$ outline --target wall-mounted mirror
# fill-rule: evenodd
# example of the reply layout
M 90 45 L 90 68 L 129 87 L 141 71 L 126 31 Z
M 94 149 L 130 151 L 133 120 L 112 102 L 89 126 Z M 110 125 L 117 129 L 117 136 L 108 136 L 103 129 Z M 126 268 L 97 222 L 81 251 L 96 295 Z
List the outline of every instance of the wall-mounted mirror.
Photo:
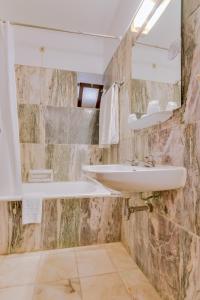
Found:
M 132 113 L 147 114 L 151 114 L 160 111 L 171 111 L 181 106 L 181 0 L 171 0 L 160 18 L 147 34 L 142 33 L 136 41 L 132 49 Z

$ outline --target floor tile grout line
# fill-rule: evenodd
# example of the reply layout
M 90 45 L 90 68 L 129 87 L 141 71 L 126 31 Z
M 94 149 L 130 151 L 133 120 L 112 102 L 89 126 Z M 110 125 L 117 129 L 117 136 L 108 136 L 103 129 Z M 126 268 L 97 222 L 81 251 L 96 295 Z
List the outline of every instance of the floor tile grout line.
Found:
M 123 287 L 124 287 L 126 291 L 128 296 L 129 296 L 130 300 L 134 300 L 135 299 L 131 297 L 133 296 L 129 294 L 128 289 L 123 280 L 122 277 L 121 277 L 119 272 L 118 271 L 118 275 Z
M 59 283 L 64 281 L 72 279 L 71 280 L 81 279 L 77 276 L 77 277 L 63 278 L 64 279 L 55 280 L 40 282 L 33 282 L 25 284 L 14 285 L 2 287 L 0 287 L 0 290 L 12 288 L 22 287 L 29 286 L 47 285 L 55 283 Z
M 24 258 L 29 258 L 33 257 L 38 256 L 54 255 L 63 254 L 67 252 L 72 252 L 75 250 L 72 248 L 60 248 L 62 249 L 57 249 L 47 250 L 36 252 L 28 252 L 16 253 L 0 254 L 0 258 L 2 257 L 3 259 L 7 258 L 11 259 L 15 259 L 19 257 L 24 256 Z M 51 252 L 52 250 L 52 254 Z M 0 262 L 1 264 L 1 260 Z M 56 253 L 53 253 L 54 252 Z
M 120 281 L 126 292 L 128 297 L 131 299 L 131 296 L 128 291 L 128 288 L 123 279 L 121 274 L 124 272 L 130 272 L 133 270 L 137 270 L 143 273 L 138 266 L 132 268 L 126 269 L 128 268 L 121 268 L 119 269 L 115 264 L 112 259 L 112 254 L 109 250 L 108 244 L 104 244 L 96 250 L 104 250 L 109 258 L 109 261 L 112 263 L 114 271 L 112 272 L 105 272 L 98 274 L 94 274 L 87 276 L 81 276 L 79 271 L 78 256 L 78 252 L 80 251 L 76 251 L 76 248 L 70 248 L 71 251 L 63 251 L 59 253 L 59 252 L 53 254 L 51 253 L 40 253 L 39 258 L 37 261 L 38 266 L 37 266 L 35 278 L 34 282 L 32 282 L 25 284 L 15 285 L 3 287 L 0 287 L 0 291 L 4 289 L 9 289 L 19 287 L 33 287 L 33 290 L 31 300 L 33 300 L 35 292 L 35 288 L 39 285 L 50 285 L 54 283 L 54 284 L 67 280 L 74 279 L 79 280 L 80 288 L 81 299 L 83 300 L 83 293 L 82 280 L 97 277 L 102 277 L 108 275 L 112 275 L 116 274 Z M 37 282 L 38 274 L 39 272 L 42 259 L 48 256 L 70 253 L 70 252 L 73 253 L 76 267 L 76 271 L 77 275 L 69 278 L 65 278 L 57 280 L 44 282 Z M 119 247 L 123 247 L 127 256 L 130 257 L 133 262 L 135 262 L 134 261 L 124 246 L 122 242 L 120 242 Z M 147 281 L 147 284 L 154 288 L 151 284 L 146 276 L 144 275 Z M 92 249 L 95 253 L 95 249 L 90 248 Z M 5 255 L 5 257 L 2 261 L 7 257 Z M 88 247 L 89 250 L 89 246 L 85 246 Z
M 124 268 L 122 269 L 117 267 L 117 266 L 114 262 L 112 258 L 111 253 L 108 252 L 110 252 L 108 248 L 108 247 L 105 246 L 107 253 L 112 263 L 113 264 L 115 269 L 116 269 L 116 272 L 120 272 L 124 270 L 129 270 L 134 269 L 134 268 L 132 267 L 128 268 Z M 126 256 L 130 258 L 131 258 L 132 262 L 135 263 L 135 268 L 135 269 L 138 268 L 139 268 L 131 256 L 126 249 L 122 243 L 121 244 L 120 242 L 121 246 L 123 246 L 123 250 L 125 250 Z
M 83 300 L 83 291 L 81 282 L 80 277 L 78 264 L 78 260 L 76 251 L 74 248 L 74 254 L 76 266 L 78 279 L 80 284 L 80 292 L 81 296 L 80 294 L 82 300 Z

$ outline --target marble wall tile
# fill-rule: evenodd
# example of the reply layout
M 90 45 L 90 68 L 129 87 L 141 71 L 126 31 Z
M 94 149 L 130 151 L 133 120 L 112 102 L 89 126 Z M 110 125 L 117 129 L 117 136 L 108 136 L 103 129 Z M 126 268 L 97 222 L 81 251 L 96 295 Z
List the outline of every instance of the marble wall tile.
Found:
M 159 82 L 140 80 L 133 79 L 132 82 L 132 88 L 131 107 L 132 107 L 131 111 L 134 112 L 145 113 L 147 112 L 147 108 L 149 101 L 156 99 L 160 101 L 161 110 L 165 110 L 168 102 L 171 101 L 176 101 L 177 103 L 177 107 L 181 107 L 181 87 L 176 84 L 163 83 Z
M 176 299 L 181 299 L 180 296 L 181 291 L 180 288 L 180 279 L 179 266 L 181 257 L 180 248 L 180 233 L 179 228 L 159 215 L 152 215 L 149 219 L 149 236 L 150 240 L 149 254 L 149 258 L 151 266 L 151 270 L 149 275 L 151 280 L 154 284 L 156 288 L 162 295 L 163 299 L 169 300 Z
M 22 203 L 18 201 L 12 202 L 0 202 L 0 209 L 1 216 L 0 221 L 0 231 L 1 235 L 0 248 L 0 254 L 27 252 L 49 249 L 62 248 L 110 242 L 120 241 L 121 233 L 121 210 L 122 200 L 119 198 L 89 198 L 87 199 L 74 198 L 47 200 L 43 201 L 43 209 L 42 224 L 22 225 Z
M 67 71 L 48 68 L 34 67 L 22 65 L 16 65 L 15 70 L 16 70 L 16 74 L 17 96 L 19 104 L 39 104 L 56 106 L 63 107 L 77 107 L 77 76 L 76 72 Z
M 68 109 L 64 108 L 60 108 L 47 106 L 45 113 L 45 133 L 46 131 L 45 139 L 45 143 L 48 144 L 69 144 L 70 134 L 71 134 L 69 130 L 70 118 L 70 112 Z
M 198 64 L 200 52 L 200 42 L 199 38 L 200 32 L 200 9 L 197 9 L 190 17 L 185 20 L 184 25 L 183 33 L 184 41 L 184 49 L 183 47 L 184 52 L 183 69 L 184 97 L 187 98 L 185 114 L 185 121 L 188 123 L 193 123 L 199 120 L 199 115 L 200 105 L 198 100 L 200 95 L 200 86 L 198 81 L 197 76 L 200 72 L 199 63 Z
M 99 111 L 95 109 L 81 109 L 76 107 L 77 97 L 77 76 L 75 72 L 45 68 L 16 65 L 16 71 L 18 98 L 18 107 L 20 134 L 22 167 L 22 178 L 25 183 L 28 179 L 28 173 L 30 169 L 45 168 L 53 168 L 55 173 L 56 180 L 75 180 L 80 177 L 81 164 L 85 162 L 101 162 L 101 150 L 94 149 L 89 145 L 97 145 L 99 138 L 99 130 L 98 126 L 99 118 Z M 53 149 L 64 149 L 63 153 L 56 150 Z M 78 163 L 77 168 L 75 159 L 77 159 Z M 60 148 L 56 145 L 61 144 Z M 69 163 L 72 165 L 72 170 Z M 79 173 L 75 174 L 76 170 Z M 79 147 L 74 144 L 80 145 Z
M 197 236 L 191 234 L 182 228 L 158 215 L 154 221 L 151 217 L 150 224 L 150 240 L 154 242 L 151 244 L 151 248 L 156 252 L 151 251 L 151 261 L 154 262 L 155 268 L 151 276 L 151 280 L 156 283 L 157 281 L 157 289 L 162 293 L 163 299 L 198 299 L 200 295 L 199 288 L 200 288 L 199 277 L 199 264 L 200 254 L 199 250 L 200 240 Z
M 183 0 L 182 2 L 183 8 L 184 20 L 191 16 L 200 6 L 200 1 L 198 0 L 194 0 L 186 1 L 188 0 Z
M 82 178 L 82 174 L 81 167 L 84 164 L 100 164 L 102 161 L 102 149 L 100 149 L 96 146 L 82 145 L 46 145 L 46 168 L 53 169 L 54 175 L 54 180 L 59 181 L 63 181 L 78 180 Z
M 61 248 L 74 247 L 78 245 L 81 245 L 80 238 L 87 239 L 87 237 L 80 234 L 81 228 L 82 227 L 81 222 L 81 217 L 82 213 L 81 208 L 81 201 L 94 201 L 91 199 L 76 199 L 70 198 L 72 199 L 61 199 L 59 204 L 58 211 L 60 219 L 60 227 L 58 239 L 58 247 Z
M 141 214 L 132 216 L 129 222 L 124 218 L 122 222 L 126 224 L 125 230 L 122 231 L 122 241 L 125 237 L 124 243 L 129 250 L 139 266 L 162 296 L 162 299 L 166 300 L 199 299 L 199 279 L 200 240 L 197 236 L 192 235 L 181 227 L 158 214 L 152 214 L 148 216 L 146 212 Z
M 9 219 L 9 221 L 7 224 L 9 229 L 8 238 L 8 249 L 7 253 L 3 252 L 1 254 L 11 253 L 26 252 L 34 251 L 40 249 L 40 228 L 41 226 L 37 224 L 33 225 L 32 224 L 24 226 L 22 224 L 22 202 L 16 202 L 18 201 L 14 202 L 7 202 L 7 207 Z M 5 222 L 4 217 L 1 221 L 1 222 Z M 1 207 L 1 202 L 0 205 Z
M 99 111 L 95 109 L 66 108 L 53 107 L 47 106 L 45 114 L 45 122 L 46 140 L 46 144 L 98 144 L 99 137 L 98 133 Z
M 41 72 L 41 83 L 43 87 L 42 90 L 42 94 L 41 96 L 44 102 L 42 102 L 46 105 L 56 106 L 61 107 L 76 107 L 77 105 L 77 97 L 78 99 L 77 90 L 77 74 L 78 73 L 69 71 L 63 70 L 44 68 L 43 68 Z
M 17 96 L 18 104 L 36 104 L 38 105 L 42 103 L 41 94 L 42 94 L 41 77 L 41 68 L 22 65 L 16 65 L 15 68 L 16 78 Z
M 112 145 L 108 148 L 104 148 L 102 154 L 103 152 L 102 159 L 103 164 L 107 164 L 111 163 L 114 164 L 118 163 L 118 145 Z
M 21 160 L 22 178 L 23 182 L 27 182 L 28 180 L 28 178 L 29 170 L 34 169 L 44 169 L 45 167 L 45 145 L 43 144 L 37 144 L 25 143 L 21 143 Z
M 0 253 L 8 253 L 9 237 L 9 225 L 8 227 L 9 221 L 9 216 L 7 207 L 7 203 L 5 202 L 1 202 L 0 205 L 0 240 Z
M 200 239 L 194 235 L 188 234 L 189 233 L 183 230 L 180 230 L 180 266 L 179 270 L 180 270 L 181 277 L 180 286 L 181 284 L 180 293 L 180 299 L 190 300 L 191 299 L 199 299 L 200 297 L 200 285 L 199 281 L 200 275 Z
M 21 143 L 35 143 L 40 144 L 38 143 L 43 143 L 44 139 L 44 131 L 43 112 L 43 108 L 38 105 L 34 105 L 20 104 L 18 107 L 19 122 L 20 140 Z
M 99 244 L 104 242 L 108 243 L 112 241 L 116 241 L 120 240 L 121 236 L 121 222 L 118 221 L 121 220 L 122 204 L 122 199 L 108 198 L 96 198 L 92 199 L 81 199 L 81 211 L 80 220 L 81 224 L 80 241 L 80 245 L 94 244 L 98 241 Z
M 174 113 L 172 118 L 163 124 L 129 134 L 123 126 L 119 129 L 123 131 L 120 135 L 120 142 L 117 148 L 117 157 L 112 151 L 104 150 L 103 155 L 103 160 L 117 163 L 131 155 L 126 149 L 127 145 L 132 145 L 132 155 L 141 159 L 147 154 L 153 154 L 158 163 L 185 166 L 188 172 L 186 186 L 182 189 L 162 193 L 160 201 L 154 204 L 154 214 L 140 213 L 132 215 L 128 222 L 125 216 L 125 200 L 123 200 L 122 235 L 122 240 L 133 257 L 154 286 L 160 293 L 163 299 L 169 300 L 200 299 L 199 269 L 200 271 L 199 250 L 200 237 L 199 226 L 200 213 L 199 194 L 199 163 L 200 143 L 199 114 L 200 110 L 199 103 L 199 84 L 196 77 L 200 72 L 198 63 L 199 53 L 199 42 L 200 18 L 199 1 L 191 1 L 183 0 L 183 56 L 182 60 L 183 76 L 183 83 L 182 94 L 185 105 Z M 121 64 L 125 58 L 120 54 L 125 43 L 128 50 L 131 45 L 124 39 L 122 47 L 118 48 L 105 73 L 106 82 L 117 79 L 121 71 Z M 125 116 L 130 106 L 131 98 L 127 88 L 128 99 L 120 109 L 120 115 Z M 141 204 L 140 194 L 134 194 L 129 203 L 135 205 Z M 130 70 L 124 69 L 126 73 L 130 75 L 131 63 Z

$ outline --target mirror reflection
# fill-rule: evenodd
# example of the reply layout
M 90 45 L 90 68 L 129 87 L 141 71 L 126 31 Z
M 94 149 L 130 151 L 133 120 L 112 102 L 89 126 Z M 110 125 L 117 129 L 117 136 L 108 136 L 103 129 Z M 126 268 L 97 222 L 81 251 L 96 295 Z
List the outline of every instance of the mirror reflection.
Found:
M 169 3 L 163 14 L 149 32 L 145 32 L 141 34 L 135 43 L 132 49 L 132 113 L 147 114 L 151 114 L 156 112 L 169 110 L 171 111 L 181 106 L 181 0 L 172 0 Z

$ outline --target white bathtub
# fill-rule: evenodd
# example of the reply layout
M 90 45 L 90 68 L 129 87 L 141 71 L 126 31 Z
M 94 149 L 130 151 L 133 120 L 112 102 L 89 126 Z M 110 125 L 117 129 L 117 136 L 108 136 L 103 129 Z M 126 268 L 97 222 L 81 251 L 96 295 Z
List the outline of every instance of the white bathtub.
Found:
M 23 190 L 22 194 L 41 193 L 45 195 L 44 197 L 45 199 L 66 198 L 73 198 L 100 197 L 104 197 L 112 195 L 110 191 L 106 189 L 101 185 L 94 182 L 84 181 L 76 181 L 72 182 L 60 182 L 38 183 L 23 183 Z M 0 197 L 0 201 L 17 201 L 22 200 L 23 195 L 17 195 L 13 196 L 11 195 Z

